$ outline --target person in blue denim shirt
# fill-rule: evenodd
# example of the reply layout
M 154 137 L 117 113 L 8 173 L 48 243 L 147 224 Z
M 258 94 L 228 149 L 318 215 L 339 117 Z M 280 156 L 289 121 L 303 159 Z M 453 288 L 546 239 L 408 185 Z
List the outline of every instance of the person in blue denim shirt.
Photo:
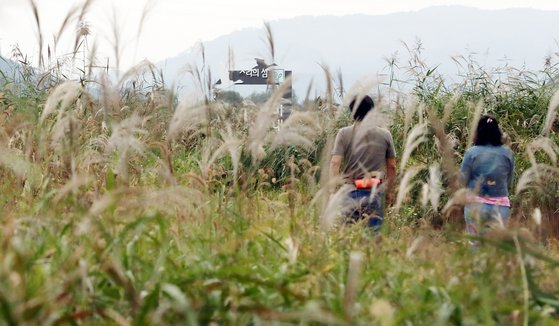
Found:
M 466 151 L 461 167 L 461 174 L 466 187 L 474 194 L 465 206 L 464 211 L 466 226 L 466 232 L 471 235 L 483 235 L 488 226 L 496 223 L 502 226 L 507 224 L 510 212 L 509 188 L 512 184 L 514 165 L 514 159 L 512 150 L 503 144 L 501 131 L 496 118 L 490 115 L 484 115 L 479 120 L 474 140 L 474 146 Z

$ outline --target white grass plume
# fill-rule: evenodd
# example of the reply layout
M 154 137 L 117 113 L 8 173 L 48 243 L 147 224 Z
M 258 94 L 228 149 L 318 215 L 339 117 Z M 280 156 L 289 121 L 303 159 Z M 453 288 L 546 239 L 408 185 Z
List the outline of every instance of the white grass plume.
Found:
M 403 171 L 409 158 L 414 150 L 422 143 L 427 139 L 425 136 L 427 132 L 427 123 L 422 123 L 424 124 L 419 124 L 414 127 L 407 137 L 406 142 L 402 156 L 400 168 Z
M 58 113 L 59 118 L 65 110 L 73 103 L 76 101 L 83 91 L 83 89 L 79 83 L 72 81 L 66 81 L 55 88 L 51 94 L 47 99 L 42 113 L 40 118 L 40 122 L 43 122 L 45 118 L 49 115 L 53 113 Z
M 13 172 L 17 177 L 22 179 L 28 182 L 32 186 L 38 186 L 41 182 L 42 177 L 40 168 L 36 165 L 24 158 L 18 151 L 0 146 L 0 165 L 9 170 Z
M 290 264 L 295 264 L 297 260 L 299 249 L 299 245 L 297 241 L 291 237 L 289 237 L 285 239 L 283 243 L 284 243 L 286 250 L 287 257 Z
M 274 136 L 272 143 L 272 149 L 284 145 L 288 145 L 299 146 L 305 148 L 310 148 L 314 143 L 315 138 L 316 138 L 321 130 L 321 126 L 318 124 L 318 120 L 315 112 L 304 112 L 294 111 L 284 123 L 279 131 Z
M 468 144 L 473 144 L 474 138 L 475 137 L 478 124 L 480 118 L 482 113 L 483 107 L 483 102 L 480 100 L 476 106 L 475 109 L 474 114 L 471 119 L 470 124 L 469 133 Z
M 169 126 L 169 139 L 174 140 L 182 133 L 189 135 L 191 133 L 196 134 L 200 133 L 205 129 L 204 127 L 209 123 L 207 119 L 208 118 L 206 105 L 201 105 L 191 106 L 185 103 L 181 103 L 177 108 L 174 113 Z
M 463 206 L 471 202 L 475 195 L 470 189 L 465 188 L 461 188 L 454 192 L 452 196 L 447 202 L 443 208 L 442 212 L 446 214 L 450 212 L 454 207 L 459 206 Z
M 227 124 L 224 131 L 222 131 L 221 136 L 223 143 L 221 147 L 222 149 L 227 151 L 231 159 L 232 164 L 233 168 L 233 180 L 236 185 L 238 173 L 240 167 L 241 153 L 243 142 L 241 139 L 234 135 L 231 125 Z
M 250 127 L 247 142 L 247 148 L 251 155 L 254 162 L 258 161 L 264 157 L 265 153 L 264 146 L 269 140 L 272 129 L 273 122 L 277 119 L 277 114 L 276 112 L 281 100 L 291 81 L 287 80 L 277 89 L 273 93 L 270 99 L 262 106 L 257 114 L 256 119 Z
M 355 314 L 355 306 L 359 287 L 359 283 L 361 275 L 363 262 L 363 254 L 360 252 L 351 252 L 349 256 L 348 270 L 347 275 L 347 281 L 344 296 L 344 308 L 347 315 L 351 317 Z
M 408 135 L 408 134 L 410 126 L 411 126 L 414 114 L 419 111 L 418 110 L 418 102 L 414 99 L 415 100 L 410 100 L 406 105 L 406 107 L 404 113 L 404 126 L 403 135 L 406 140 Z
M 550 132 L 553 125 L 557 118 L 557 111 L 559 107 L 559 90 L 557 90 L 552 97 L 549 104 L 548 109 L 546 116 L 545 122 L 542 129 L 542 133 L 544 136 L 548 136 Z
M 429 168 L 428 197 L 431 204 L 434 210 L 437 211 L 439 206 L 440 197 L 443 192 L 441 178 L 441 172 L 439 164 L 432 164 Z
M 422 186 L 421 191 L 421 195 L 420 202 L 422 207 L 425 207 L 429 201 L 429 184 L 427 183 L 423 183 Z
M 553 179 L 559 177 L 559 168 L 558 168 L 545 164 L 538 163 L 538 164 L 532 166 L 523 172 L 516 185 L 516 194 L 519 194 L 523 191 L 532 188 L 536 189 L 541 188 L 547 178 Z
M 459 93 L 454 95 L 453 96 L 445 105 L 443 112 L 442 124 L 445 125 L 449 120 L 452 112 L 455 107 L 460 99 L 462 95 L 462 94 Z
M 547 154 L 555 165 L 557 161 L 557 153 L 559 153 L 559 146 L 551 139 L 547 137 L 540 137 L 530 142 L 526 147 L 526 151 L 529 159 L 532 165 L 537 165 L 535 154 L 538 150 L 543 150 Z
M 341 187 L 338 191 L 331 195 L 327 203 L 323 207 L 320 217 L 320 224 L 323 230 L 327 230 L 331 229 L 336 223 L 341 214 L 345 207 L 350 189 L 349 187 Z M 327 190 L 323 188 L 315 197 L 316 200 L 322 193 L 319 193 Z
M 145 144 L 139 137 L 148 133 L 143 127 L 146 120 L 134 114 L 129 117 L 114 125 L 113 124 L 112 135 L 107 139 L 106 150 L 109 152 L 114 151 L 119 152 L 131 150 L 137 153 L 144 153 L 145 149 Z
M 157 68 L 154 64 L 147 60 L 143 60 L 137 64 L 126 71 L 120 79 L 118 83 L 118 88 L 122 87 L 127 81 L 134 77 L 140 76 L 141 75 L 147 72 L 152 72 L 156 70 L 157 70 Z
M 396 200 L 395 205 L 395 209 L 398 211 L 405 200 L 407 195 L 413 187 L 413 183 L 412 181 L 419 171 L 420 171 L 425 167 L 422 165 L 416 165 L 418 166 L 413 166 L 407 169 L 400 183 Z
M 113 130 L 105 145 L 105 154 L 109 157 L 114 153 L 116 153 L 118 158 L 118 164 L 116 167 L 117 174 L 124 180 L 128 180 L 128 161 L 131 154 L 138 154 L 144 157 L 146 150 L 145 142 L 139 138 L 148 132 L 142 127 L 145 120 L 134 114 L 133 115 L 123 120 L 119 123 L 114 125 L 112 130 Z
M 533 212 L 532 217 L 537 226 L 541 226 L 542 220 L 542 213 L 540 208 L 535 208 Z

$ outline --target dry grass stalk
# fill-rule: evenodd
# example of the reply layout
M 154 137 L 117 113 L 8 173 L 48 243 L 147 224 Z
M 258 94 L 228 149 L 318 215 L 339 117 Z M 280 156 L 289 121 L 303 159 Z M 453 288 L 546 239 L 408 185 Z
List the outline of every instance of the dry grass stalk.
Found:
M 437 211 L 439 206 L 440 196 L 442 195 L 443 191 L 441 179 L 441 174 L 440 167 L 438 164 L 434 164 L 429 167 L 428 199 L 434 210 Z
M 270 98 L 260 109 L 253 124 L 249 128 L 249 132 L 247 142 L 247 148 L 250 153 L 254 162 L 258 161 L 265 156 L 264 146 L 269 140 L 271 135 L 270 132 L 273 131 L 272 124 L 277 120 L 277 109 L 280 104 L 283 95 L 287 90 L 291 82 L 289 78 L 273 92 Z
M 452 139 L 446 134 L 444 126 L 441 120 L 436 115 L 433 110 L 428 110 L 428 117 L 430 125 L 439 144 L 440 151 L 441 155 L 442 165 L 441 165 L 443 172 L 447 175 L 449 192 L 452 194 L 461 186 L 460 174 L 455 161 L 455 155 L 453 145 L 450 140 Z
M 539 150 L 543 150 L 547 154 L 555 165 L 557 161 L 557 153 L 559 153 L 559 147 L 554 141 L 547 137 L 540 137 L 530 142 L 526 147 L 526 151 L 529 159 L 532 165 L 536 165 L 537 163 L 535 156 L 535 153 Z
M 206 105 L 201 105 L 191 106 L 183 102 L 176 109 L 170 122 L 168 135 L 170 140 L 176 140 L 180 133 L 190 136 L 202 133 L 209 121 L 207 120 L 208 116 L 206 112 L 207 108 Z
M 523 191 L 528 189 L 533 188 L 537 190 L 543 191 L 543 187 L 549 179 L 553 179 L 559 176 L 559 168 L 554 167 L 544 164 L 539 163 L 532 166 L 523 172 L 516 185 L 516 189 L 515 193 L 518 195 Z
M 400 165 L 400 170 L 403 171 L 405 170 L 406 164 L 412 153 L 419 145 L 427 140 L 426 136 L 427 130 L 427 124 L 423 123 L 415 126 L 407 137 L 405 146 Z
M 410 192 L 414 185 L 412 181 L 419 171 L 420 171 L 425 167 L 422 165 L 417 165 L 411 167 L 407 169 L 402 178 L 399 186 L 395 204 L 394 206 L 396 210 L 399 210 L 406 199 L 409 192 Z
M 360 252 L 351 252 L 349 258 L 347 282 L 344 295 L 344 309 L 347 316 L 351 319 L 355 314 L 355 307 L 359 285 L 359 282 L 362 270 L 363 260 L 363 254 Z
M 29 186 L 36 187 L 41 183 L 42 175 L 40 167 L 30 162 L 21 155 L 18 151 L 0 146 L 0 165 L 9 170 L 16 176 L 21 179 L 26 183 L 29 182 Z
M 297 146 L 305 148 L 311 148 L 316 137 L 322 129 L 319 123 L 315 112 L 304 112 L 294 111 L 283 124 L 280 130 L 275 135 L 271 144 L 271 149 L 285 145 Z
M 58 117 L 60 118 L 66 109 L 70 107 L 71 103 L 72 105 L 82 93 L 83 89 L 79 83 L 72 81 L 66 81 L 56 87 L 46 101 L 45 105 L 39 121 L 43 122 L 47 116 L 53 113 L 57 113 Z
M 139 137 L 148 133 L 143 127 L 145 120 L 134 114 L 133 115 L 112 126 L 112 132 L 105 145 L 105 154 L 108 161 L 113 153 L 116 153 L 118 159 L 118 163 L 116 167 L 117 176 L 126 183 L 128 182 L 128 162 L 130 155 L 134 154 L 145 155 L 146 147 L 145 143 Z
M 58 31 L 54 36 L 54 49 L 56 53 L 56 48 L 61 37 L 63 33 L 66 29 L 69 24 L 71 23 L 78 12 L 80 8 L 79 6 L 73 6 L 67 13 Z
M 443 208 L 442 212 L 448 216 L 456 207 L 462 207 L 472 201 L 472 198 L 476 195 L 472 191 L 466 188 L 461 188 L 454 192 L 451 198 L 447 202 Z
M 479 101 L 476 106 L 475 109 L 473 116 L 471 117 L 469 131 L 468 144 L 473 144 L 475 135 L 476 135 L 477 126 L 483 110 L 484 105 L 482 101 Z
M 81 187 L 88 185 L 92 180 L 89 176 L 85 176 L 73 175 L 72 177 L 62 188 L 58 189 L 56 194 L 53 199 L 53 203 L 56 204 L 70 193 L 76 195 Z
M 557 111 L 559 107 L 559 90 L 557 90 L 552 97 L 549 104 L 548 109 L 546 116 L 545 122 L 542 129 L 542 134 L 545 136 L 549 136 L 551 130 L 557 118 Z
M 348 195 L 351 189 L 348 187 L 342 187 L 332 195 L 324 206 L 320 216 L 320 222 L 322 229 L 327 230 L 331 228 L 336 224 L 337 220 L 340 216 L 340 214 L 344 209 L 347 201 Z M 327 194 L 326 188 L 323 188 L 314 198 L 318 198 L 322 193 Z M 337 183 L 338 180 L 329 180 L 333 183 Z
M 81 23 L 85 20 L 84 19 L 92 5 L 94 1 L 95 0 L 86 0 L 82 6 L 81 7 L 79 15 L 77 18 L 77 23 Z M 80 42 L 81 37 L 83 36 L 82 34 L 78 32 L 75 37 L 73 54 L 74 56 L 77 54 Z M 60 36 L 62 32 L 64 27 L 64 23 L 59 32 Z
M 39 46 L 39 68 L 42 69 L 44 68 L 44 62 L 43 51 L 44 43 L 41 24 L 39 13 L 39 11 L 35 0 L 29 0 L 33 13 L 37 30 L 37 34 Z
M 413 117 L 416 112 L 418 112 L 418 106 L 422 104 L 420 104 L 415 100 L 410 100 L 412 101 L 408 101 L 408 103 L 406 106 L 404 113 L 404 124 L 403 137 L 404 139 L 408 139 L 408 132 L 410 127 L 412 123 Z

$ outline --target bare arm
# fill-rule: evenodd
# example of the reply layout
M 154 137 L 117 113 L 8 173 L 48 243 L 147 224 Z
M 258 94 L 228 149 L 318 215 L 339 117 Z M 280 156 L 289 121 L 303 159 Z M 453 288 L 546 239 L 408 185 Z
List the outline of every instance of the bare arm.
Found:
M 338 177 L 339 175 L 343 157 L 340 155 L 332 155 L 330 162 L 330 180 L 334 180 L 333 179 Z M 329 190 L 331 194 L 332 193 L 335 192 L 336 184 L 332 182 L 329 186 Z
M 392 206 L 393 202 L 394 187 L 396 172 L 396 159 L 394 158 L 389 158 L 387 159 L 386 160 L 386 186 L 387 184 L 386 194 L 387 204 Z

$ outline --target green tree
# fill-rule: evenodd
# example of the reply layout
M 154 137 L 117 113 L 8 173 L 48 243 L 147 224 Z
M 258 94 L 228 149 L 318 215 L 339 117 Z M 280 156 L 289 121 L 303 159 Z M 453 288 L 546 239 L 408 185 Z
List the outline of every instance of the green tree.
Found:
M 242 104 L 243 98 L 238 92 L 234 91 L 220 91 L 217 95 L 216 99 L 230 104 L 234 106 L 238 106 Z

